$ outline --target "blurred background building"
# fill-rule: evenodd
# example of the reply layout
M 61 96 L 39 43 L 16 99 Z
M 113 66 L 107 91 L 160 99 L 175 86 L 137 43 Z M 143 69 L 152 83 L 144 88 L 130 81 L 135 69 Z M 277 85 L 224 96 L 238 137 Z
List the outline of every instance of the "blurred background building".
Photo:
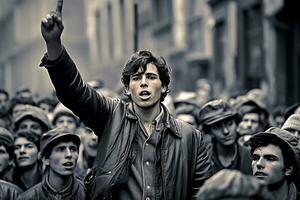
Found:
M 241 94 L 253 88 L 260 88 L 268 93 L 270 104 L 278 104 L 289 105 L 300 100 L 299 80 L 300 42 L 299 13 L 296 9 L 296 1 L 290 0 L 65 0 L 63 12 L 65 27 L 63 39 L 65 45 L 75 61 L 85 80 L 102 79 L 107 87 L 114 89 L 120 88 L 120 73 L 122 66 L 133 52 L 135 45 L 140 49 L 148 49 L 164 57 L 172 68 L 171 95 L 181 90 L 195 90 L 197 86 L 196 81 L 202 78 L 208 79 L 212 85 L 214 96 L 231 96 Z M 55 8 L 56 0 L 0 0 L 0 86 L 13 93 L 21 86 L 27 85 L 34 91 L 41 94 L 52 91 L 52 87 L 45 70 L 38 68 L 40 59 L 45 51 L 44 43 L 40 34 L 40 20 L 46 13 Z M 134 2 L 138 5 L 137 16 L 134 12 Z M 138 40 L 135 42 L 134 33 L 138 31 Z M 136 30 L 135 21 L 138 25 Z

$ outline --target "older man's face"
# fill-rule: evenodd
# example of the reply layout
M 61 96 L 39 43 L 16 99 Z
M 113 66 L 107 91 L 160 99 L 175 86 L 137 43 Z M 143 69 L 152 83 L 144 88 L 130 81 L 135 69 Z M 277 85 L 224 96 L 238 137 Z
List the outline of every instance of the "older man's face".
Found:
M 281 150 L 278 146 L 271 144 L 269 144 L 269 145 L 255 149 L 252 156 L 252 167 L 253 175 L 255 176 L 263 182 L 268 185 L 272 184 L 277 183 L 283 180 L 287 174 L 288 173 L 285 167 L 284 162 L 283 155 Z

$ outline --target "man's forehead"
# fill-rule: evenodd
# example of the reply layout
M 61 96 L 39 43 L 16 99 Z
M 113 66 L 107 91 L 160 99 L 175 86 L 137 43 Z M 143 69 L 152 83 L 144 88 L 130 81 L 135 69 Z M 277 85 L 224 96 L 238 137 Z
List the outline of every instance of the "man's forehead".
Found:
M 58 143 L 55 147 L 63 147 L 72 146 L 76 146 L 74 142 L 72 141 L 66 141 Z
M 254 150 L 253 154 L 258 153 L 266 154 L 271 155 L 277 155 L 275 156 L 282 154 L 280 147 L 276 145 L 272 144 L 268 144 L 267 146 L 263 146 L 259 147 Z
M 157 68 L 154 64 L 150 63 L 149 63 L 146 65 L 145 72 L 144 69 L 141 65 L 139 68 L 133 75 L 147 74 L 151 73 L 154 74 L 158 74 L 158 72 Z

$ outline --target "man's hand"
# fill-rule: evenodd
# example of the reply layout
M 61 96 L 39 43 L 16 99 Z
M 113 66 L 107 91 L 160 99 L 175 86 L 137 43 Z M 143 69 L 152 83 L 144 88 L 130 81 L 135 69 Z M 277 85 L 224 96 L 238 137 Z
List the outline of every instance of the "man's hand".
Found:
M 47 51 L 48 57 L 50 60 L 54 60 L 59 57 L 62 51 L 61 37 L 62 31 L 63 33 L 64 26 L 62 22 L 62 14 L 63 0 L 58 0 L 57 3 L 56 11 L 52 11 L 43 18 L 41 22 L 41 32 L 47 46 Z

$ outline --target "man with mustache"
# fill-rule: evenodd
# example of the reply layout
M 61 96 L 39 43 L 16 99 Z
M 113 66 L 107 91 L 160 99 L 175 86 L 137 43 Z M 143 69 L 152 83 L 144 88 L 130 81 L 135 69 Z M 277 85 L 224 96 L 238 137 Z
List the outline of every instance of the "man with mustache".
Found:
M 282 129 L 273 127 L 267 130 L 267 131 L 256 134 L 250 138 L 250 143 L 252 155 L 252 165 L 253 175 L 259 179 L 263 183 L 268 186 L 269 189 L 272 193 L 275 200 L 283 200 L 287 199 L 292 200 L 296 199 L 297 191 L 294 183 L 292 182 L 295 180 L 299 166 L 297 164 L 296 159 L 296 155 L 295 151 L 292 146 L 293 144 L 298 145 L 298 140 L 294 134 Z
M 46 167 L 44 176 L 42 182 L 31 188 L 19 196 L 20 200 L 38 199 L 42 200 L 51 199 L 66 199 L 81 200 L 85 198 L 84 192 L 84 188 L 83 183 L 74 176 L 74 170 L 75 170 L 78 157 L 78 151 L 80 143 L 80 137 L 66 130 L 61 128 L 56 128 L 58 129 L 53 129 L 46 133 L 42 135 L 41 142 L 41 156 L 43 163 Z
M 203 182 L 210 176 L 211 166 L 203 141 L 202 134 L 190 125 L 174 118 L 162 103 L 169 90 L 170 76 L 170 70 L 163 58 L 154 56 L 150 51 L 140 51 L 133 54 L 123 68 L 121 80 L 124 86 L 127 96 L 130 100 L 126 102 L 116 98 L 112 99 L 98 92 L 86 84 L 81 77 L 76 67 L 61 42 L 61 35 L 64 27 L 62 21 L 62 0 L 58 0 L 58 5 L 56 11 L 49 14 L 42 20 L 41 27 L 42 34 L 47 46 L 47 54 L 43 57 L 41 65 L 46 67 L 56 90 L 58 97 L 63 104 L 71 110 L 89 127 L 93 130 L 98 137 L 99 141 L 97 153 L 92 170 L 85 178 L 85 182 L 87 199 L 170 199 L 174 200 L 191 199 Z

